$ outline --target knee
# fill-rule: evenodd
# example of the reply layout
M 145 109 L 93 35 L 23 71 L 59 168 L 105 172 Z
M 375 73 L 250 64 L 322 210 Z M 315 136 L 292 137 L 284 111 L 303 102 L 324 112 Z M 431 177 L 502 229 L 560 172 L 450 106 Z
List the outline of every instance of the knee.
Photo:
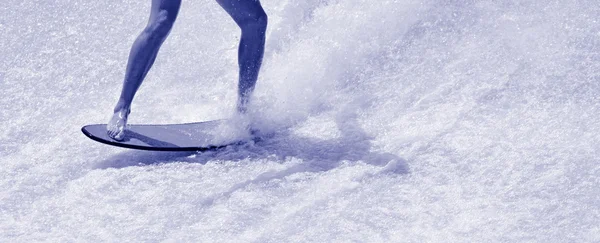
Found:
M 268 22 L 268 17 L 264 11 L 260 11 L 260 13 L 255 16 L 255 24 L 261 28 L 265 28 L 266 29 Z
M 258 31 L 262 33 L 264 33 L 267 27 L 268 22 L 268 18 L 266 14 L 263 10 L 262 10 L 255 13 L 247 15 L 239 26 L 243 29 L 242 30 Z
M 171 14 L 166 10 L 161 10 L 156 17 L 151 19 L 148 24 L 144 31 L 150 38 L 156 38 L 161 39 L 166 37 L 172 28 L 175 20 L 175 15 Z

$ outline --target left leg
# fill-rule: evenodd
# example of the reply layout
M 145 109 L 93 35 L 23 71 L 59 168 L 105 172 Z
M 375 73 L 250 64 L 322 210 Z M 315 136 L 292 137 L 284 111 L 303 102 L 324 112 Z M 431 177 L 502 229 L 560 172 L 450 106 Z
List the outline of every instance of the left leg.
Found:
M 181 2 L 181 0 L 152 0 L 150 15 L 147 26 L 138 36 L 131 49 L 124 79 L 122 91 L 118 101 L 114 109 L 114 113 L 107 125 L 107 132 L 108 136 L 118 141 L 124 138 L 126 126 L 131 104 L 137 91 L 155 60 L 161 46 L 167 37 L 177 17 Z
M 264 51 L 265 41 L 265 35 L 267 24 L 267 16 L 258 0 L 216 0 L 219 4 L 233 19 L 241 29 L 242 33 L 238 53 L 239 74 L 238 93 L 238 101 L 237 108 L 240 113 L 246 112 L 246 106 L 256 83 L 261 65 Z

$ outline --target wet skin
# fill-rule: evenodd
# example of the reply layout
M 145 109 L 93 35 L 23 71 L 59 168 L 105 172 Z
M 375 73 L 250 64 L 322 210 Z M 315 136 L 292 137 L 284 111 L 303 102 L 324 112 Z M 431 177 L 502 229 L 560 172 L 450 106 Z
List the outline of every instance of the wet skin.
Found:
M 116 140 L 123 140 L 131 105 L 134 96 L 154 62 L 161 46 L 170 32 L 177 17 L 181 4 L 181 0 L 152 0 L 150 17 L 146 27 L 134 42 L 130 52 L 121 94 L 114 109 L 114 113 L 107 126 L 107 135 Z M 258 0 L 216 0 L 219 5 L 229 14 L 240 28 L 242 33 L 239 45 L 238 56 L 239 74 L 237 112 L 242 113 L 246 112 L 248 102 L 257 80 L 263 56 L 267 23 L 267 16 Z

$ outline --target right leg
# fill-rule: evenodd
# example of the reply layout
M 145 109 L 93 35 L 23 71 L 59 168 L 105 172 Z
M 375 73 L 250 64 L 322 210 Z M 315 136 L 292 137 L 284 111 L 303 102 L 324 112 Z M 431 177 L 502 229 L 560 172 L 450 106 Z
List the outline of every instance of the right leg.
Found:
M 237 109 L 239 113 L 245 113 L 247 108 L 247 104 L 257 81 L 262 62 L 265 45 L 265 36 L 267 25 L 267 16 L 262 7 L 259 0 L 216 0 L 220 5 L 233 19 L 241 29 L 241 35 L 238 53 L 239 76 L 238 87 L 238 104 Z
M 135 94 L 155 60 L 160 47 L 168 35 L 173 25 L 178 13 L 181 4 L 181 0 L 152 0 L 151 12 L 149 21 L 143 32 L 138 36 L 133 45 L 130 52 L 125 75 L 122 91 L 118 102 L 115 107 L 113 116 L 107 125 L 107 132 L 109 136 L 116 140 L 122 140 L 124 136 L 124 131 L 129 113 L 131 104 Z

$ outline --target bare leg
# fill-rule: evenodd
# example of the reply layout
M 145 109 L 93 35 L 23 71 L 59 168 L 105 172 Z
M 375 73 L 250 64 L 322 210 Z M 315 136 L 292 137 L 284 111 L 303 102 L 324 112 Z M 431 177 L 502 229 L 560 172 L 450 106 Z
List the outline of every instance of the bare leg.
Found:
M 122 91 L 119 100 L 114 109 L 114 113 L 111 119 L 107 125 L 107 132 L 109 136 L 116 140 L 122 140 L 124 137 L 124 130 L 126 126 L 131 104 L 135 94 L 154 62 L 160 47 L 168 35 L 173 25 L 178 13 L 181 4 L 181 0 L 152 0 L 151 12 L 149 21 L 143 32 L 138 36 L 131 49 L 125 75 Z
M 247 104 L 257 81 L 260 68 L 261 67 L 265 43 L 265 35 L 267 24 L 267 16 L 258 0 L 216 0 L 222 6 L 238 25 L 241 29 L 242 33 L 238 53 L 239 75 L 238 92 L 238 99 L 237 108 L 240 113 L 245 113 Z

